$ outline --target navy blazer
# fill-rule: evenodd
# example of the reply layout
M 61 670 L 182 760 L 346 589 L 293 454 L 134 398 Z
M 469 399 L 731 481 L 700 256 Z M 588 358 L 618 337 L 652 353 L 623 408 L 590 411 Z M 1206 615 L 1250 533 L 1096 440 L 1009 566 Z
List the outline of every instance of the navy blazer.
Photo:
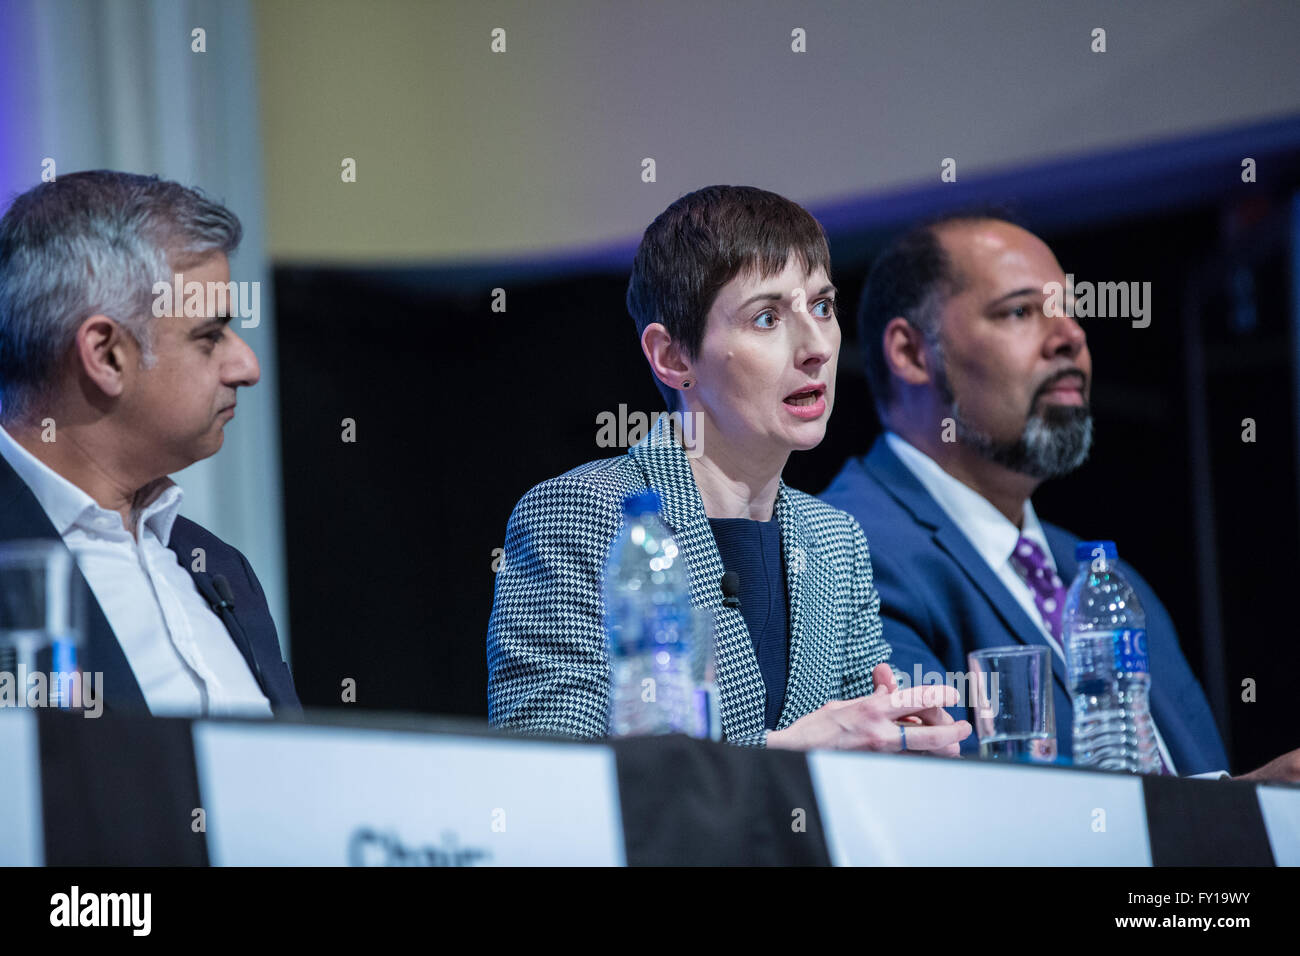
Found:
M 192 521 L 178 515 L 173 525 L 168 546 L 176 553 L 181 566 L 189 570 L 200 593 L 211 606 L 220 603 L 211 578 L 219 573 L 227 578 L 234 598 L 233 609 L 216 610 L 277 716 L 302 712 L 290 671 L 282 659 L 276 629 L 261 586 L 243 554 Z M 87 585 L 86 642 L 79 664 L 84 673 L 103 672 L 102 692 L 105 712 L 149 714 L 145 699 L 115 635 L 91 590 Z M 0 456 L 0 542 L 28 539 L 62 540 L 32 491 Z M 193 548 L 205 549 L 205 571 L 192 571 Z
M 1014 644 L 1048 645 L 1040 629 L 916 477 L 880 437 L 866 456 L 850 459 L 820 498 L 856 517 L 866 533 L 872 555 L 886 641 L 892 646 L 891 666 L 914 678 L 917 664 L 922 672 L 967 672 L 966 654 L 976 649 Z M 1121 564 L 1145 611 L 1152 682 L 1150 699 L 1153 718 L 1180 775 L 1229 769 L 1224 747 L 1202 688 L 1184 658 L 1171 617 L 1150 587 L 1129 564 Z M 1067 759 L 1072 753 L 1072 705 L 1065 669 L 1058 655 L 1052 653 L 1058 750 Z M 1078 538 L 1061 528 L 1043 522 L 1043 529 L 1062 579 L 1070 581 L 1077 566 L 1073 550 Z M 978 751 L 974 732 L 962 744 L 964 754 Z M 975 720 L 964 706 L 950 709 L 956 719 Z

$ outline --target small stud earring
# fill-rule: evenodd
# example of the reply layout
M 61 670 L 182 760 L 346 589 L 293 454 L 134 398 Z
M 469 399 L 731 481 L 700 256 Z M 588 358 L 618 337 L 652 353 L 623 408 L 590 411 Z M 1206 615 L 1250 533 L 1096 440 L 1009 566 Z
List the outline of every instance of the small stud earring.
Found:
M 682 388 L 687 388 L 691 387 L 691 383 L 689 380 L 685 380 L 682 384 Z

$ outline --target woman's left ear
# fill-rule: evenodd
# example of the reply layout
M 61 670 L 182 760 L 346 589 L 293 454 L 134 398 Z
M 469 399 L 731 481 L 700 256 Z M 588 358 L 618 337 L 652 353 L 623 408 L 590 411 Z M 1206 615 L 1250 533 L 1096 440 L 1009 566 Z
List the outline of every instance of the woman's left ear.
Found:
M 641 342 L 643 352 L 657 378 L 669 388 L 689 388 L 691 383 L 689 363 L 683 360 L 679 349 L 665 326 L 660 323 L 650 323 L 641 334 Z

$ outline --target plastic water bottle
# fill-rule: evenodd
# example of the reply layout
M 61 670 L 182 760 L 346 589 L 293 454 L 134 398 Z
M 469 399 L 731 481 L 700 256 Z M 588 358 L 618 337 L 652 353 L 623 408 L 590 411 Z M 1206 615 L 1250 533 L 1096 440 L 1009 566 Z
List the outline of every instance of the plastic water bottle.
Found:
M 1073 706 L 1073 752 L 1075 765 L 1140 773 L 1159 773 L 1161 766 L 1149 705 L 1150 678 L 1144 613 L 1131 586 L 1116 567 L 1117 550 L 1113 541 L 1080 542 L 1076 547 L 1078 571 L 1067 595 L 1062 621 Z
M 624 525 L 610 552 L 605 575 L 606 626 L 612 673 L 609 721 L 610 736 L 680 733 L 699 735 L 699 722 L 692 668 L 690 591 L 688 573 L 675 541 L 659 517 L 660 498 L 652 489 L 628 497 L 623 503 Z

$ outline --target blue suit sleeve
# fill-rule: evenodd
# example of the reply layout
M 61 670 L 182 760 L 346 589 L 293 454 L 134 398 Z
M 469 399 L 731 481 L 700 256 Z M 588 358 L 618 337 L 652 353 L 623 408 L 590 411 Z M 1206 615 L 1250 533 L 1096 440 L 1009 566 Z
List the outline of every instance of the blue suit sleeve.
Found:
M 853 526 L 854 546 L 854 615 L 846 641 L 841 699 L 847 700 L 869 695 L 875 690 L 872 672 L 878 664 L 887 660 L 890 654 L 890 645 L 882 635 L 881 598 L 875 586 L 875 575 L 872 557 L 867 541 L 856 519 L 850 518 Z
M 1183 776 L 1228 769 L 1228 761 L 1222 738 L 1202 686 L 1184 656 L 1172 618 L 1151 587 L 1134 568 L 1121 560 L 1120 566 L 1132 584 L 1145 612 L 1152 677 L 1151 703 L 1156 725 L 1170 750 L 1178 773 Z

